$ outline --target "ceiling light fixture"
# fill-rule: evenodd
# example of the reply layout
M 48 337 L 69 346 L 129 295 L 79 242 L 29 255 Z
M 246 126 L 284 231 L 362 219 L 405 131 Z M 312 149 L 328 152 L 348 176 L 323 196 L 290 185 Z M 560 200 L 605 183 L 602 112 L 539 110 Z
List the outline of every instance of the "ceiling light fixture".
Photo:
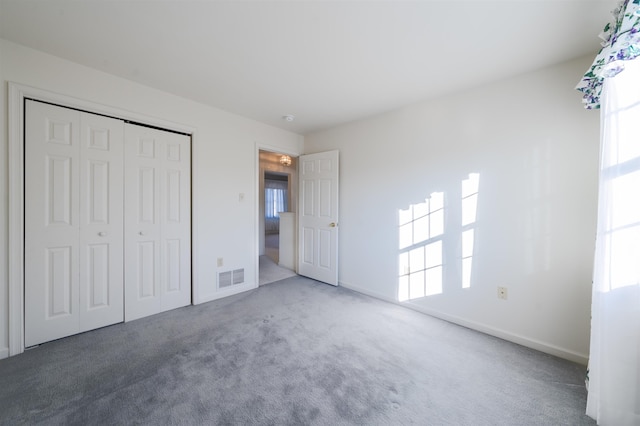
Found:
M 295 117 L 295 116 L 287 114 L 289 115 L 283 115 L 282 119 L 288 122 L 290 122 L 294 121 Z
M 286 155 L 282 155 L 280 159 L 280 163 L 285 166 L 290 166 L 292 162 L 292 160 L 290 156 Z

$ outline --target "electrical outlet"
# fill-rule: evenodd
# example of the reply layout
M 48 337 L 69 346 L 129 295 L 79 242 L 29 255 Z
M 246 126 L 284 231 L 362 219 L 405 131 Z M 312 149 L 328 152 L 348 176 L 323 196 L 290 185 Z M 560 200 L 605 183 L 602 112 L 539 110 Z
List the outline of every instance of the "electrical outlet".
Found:
M 222 267 L 224 264 L 223 258 L 221 257 L 219 258 L 217 258 L 217 265 L 218 267 Z
M 497 295 L 499 299 L 506 300 L 508 299 L 508 291 L 506 287 L 498 287 L 497 290 Z

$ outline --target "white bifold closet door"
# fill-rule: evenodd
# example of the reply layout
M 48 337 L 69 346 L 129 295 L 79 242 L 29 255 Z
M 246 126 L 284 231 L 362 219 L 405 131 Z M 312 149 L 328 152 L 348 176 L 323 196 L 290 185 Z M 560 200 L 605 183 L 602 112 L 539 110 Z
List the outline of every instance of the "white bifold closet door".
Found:
M 190 138 L 187 136 L 135 125 L 128 125 L 125 134 L 125 298 L 125 317 L 127 321 L 190 304 L 191 300 L 190 181 Z
M 122 121 L 32 101 L 26 102 L 25 146 L 25 345 L 29 346 L 123 321 L 123 125 Z
M 30 346 L 108 325 L 149 315 L 189 304 L 191 300 L 190 239 L 190 140 L 188 136 L 126 123 L 120 120 L 28 100 L 26 104 L 25 137 L 25 346 Z

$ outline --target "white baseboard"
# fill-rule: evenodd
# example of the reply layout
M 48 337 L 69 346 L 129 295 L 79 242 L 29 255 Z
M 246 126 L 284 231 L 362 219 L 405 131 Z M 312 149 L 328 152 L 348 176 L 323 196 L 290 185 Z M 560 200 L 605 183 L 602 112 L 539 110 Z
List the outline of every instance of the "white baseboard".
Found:
M 3 359 L 8 358 L 9 354 L 9 349 L 7 348 L 1 348 L 0 351 L 0 359 Z
M 205 303 L 227 297 L 244 292 L 258 288 L 258 286 L 254 283 L 246 283 L 240 285 L 232 286 L 225 289 L 212 294 L 207 295 L 198 297 L 198 299 L 194 301 L 194 305 Z
M 384 295 L 370 290 L 366 288 L 355 285 L 341 281 L 340 280 L 339 286 L 361 293 L 368 295 L 372 297 L 403 306 L 403 305 L 396 300 L 388 297 Z
M 544 342 L 514 333 L 500 329 L 484 324 L 434 310 L 409 302 L 400 302 L 394 299 L 362 287 L 341 281 L 339 285 L 348 289 L 401 306 L 459 325 L 533 349 L 587 366 L 588 362 L 588 355 L 579 353 Z

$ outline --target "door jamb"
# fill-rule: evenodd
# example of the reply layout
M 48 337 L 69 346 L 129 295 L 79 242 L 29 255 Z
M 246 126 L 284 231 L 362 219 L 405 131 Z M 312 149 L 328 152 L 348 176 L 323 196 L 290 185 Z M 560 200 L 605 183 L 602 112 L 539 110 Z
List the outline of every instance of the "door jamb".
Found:
M 8 210 L 8 306 L 8 357 L 24 352 L 25 347 L 24 334 L 24 186 L 24 100 L 27 98 L 51 103 L 66 107 L 81 109 L 89 112 L 106 115 L 188 134 L 191 138 L 191 266 L 192 270 L 191 279 L 192 303 L 198 303 L 199 299 L 196 272 L 196 236 L 198 235 L 196 218 L 193 214 L 196 209 L 196 172 L 197 166 L 192 159 L 197 158 L 196 128 L 161 119 L 60 94 L 8 81 L 8 181 L 9 185 Z M 0 350 L 0 358 L 4 357 Z

